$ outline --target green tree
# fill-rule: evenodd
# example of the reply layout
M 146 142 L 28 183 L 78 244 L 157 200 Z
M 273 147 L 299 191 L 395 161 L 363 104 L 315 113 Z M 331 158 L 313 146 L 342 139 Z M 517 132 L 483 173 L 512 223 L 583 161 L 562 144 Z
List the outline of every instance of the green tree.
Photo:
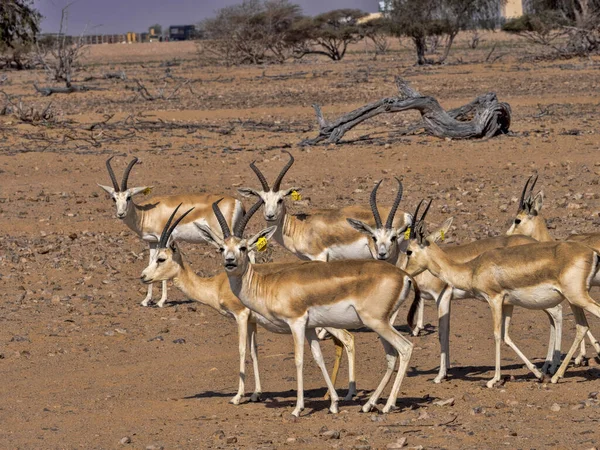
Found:
M 162 34 L 162 27 L 159 23 L 152 25 L 148 29 L 150 33 L 152 29 L 153 31 L 154 29 L 154 35 L 157 36 L 161 36 Z
M 12 47 L 18 44 L 30 44 L 35 42 L 36 36 L 40 30 L 39 25 L 41 18 L 40 14 L 33 6 L 32 0 L 0 0 L 0 46 L 8 47 Z

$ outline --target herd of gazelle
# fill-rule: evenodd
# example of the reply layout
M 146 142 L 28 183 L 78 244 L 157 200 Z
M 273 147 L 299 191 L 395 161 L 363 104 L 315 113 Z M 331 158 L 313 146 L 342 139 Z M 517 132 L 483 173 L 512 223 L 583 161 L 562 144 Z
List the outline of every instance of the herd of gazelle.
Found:
M 393 327 L 399 307 L 413 290 L 415 294 L 407 318 L 415 336 L 423 326 L 423 299 L 433 299 L 437 303 L 441 352 L 439 375 L 433 381 L 440 382 L 446 377 L 449 364 L 449 322 L 451 299 L 472 297 L 487 301 L 492 311 L 496 352 L 496 371 L 487 386 L 491 387 L 500 380 L 500 352 L 502 340 L 513 349 L 538 379 L 551 372 L 553 384 L 562 377 L 576 350 L 582 348 L 575 361 L 579 364 L 585 355 L 585 334 L 600 355 L 600 344 L 590 333 L 584 311 L 600 317 L 600 306 L 588 294 L 590 287 L 600 285 L 600 233 L 573 236 L 566 242 L 553 242 L 541 214 L 543 192 L 533 193 L 537 177 L 528 180 L 522 193 L 517 215 L 506 236 L 484 239 L 463 245 L 438 246 L 450 229 L 452 218 L 429 235 L 424 222 L 431 200 L 419 217 L 420 202 L 413 215 L 398 211 L 403 191 L 400 180 L 395 201 L 390 207 L 378 207 L 376 197 L 381 181 L 372 190 L 369 207 L 352 206 L 338 209 L 318 210 L 297 217 L 286 212 L 285 197 L 297 195 L 299 188 L 281 189 L 281 182 L 295 160 L 288 151 L 289 160 L 271 186 L 253 161 L 250 165 L 263 189 L 239 188 L 241 195 L 259 197 L 247 213 L 240 201 L 224 195 L 190 194 L 157 197 L 140 204 L 133 203 L 133 196 L 150 191 L 151 187 L 127 187 L 128 177 L 138 158 L 128 164 L 120 186 L 108 159 L 106 163 L 113 187 L 101 186 L 116 202 L 117 216 L 150 245 L 150 260 L 140 279 L 150 287 L 142 305 L 147 307 L 152 298 L 152 283 L 163 281 L 162 296 L 157 306 L 163 307 L 167 299 L 167 279 L 191 298 L 235 319 L 238 327 L 240 363 L 238 392 L 230 402 L 239 404 L 244 394 L 246 350 L 249 346 L 256 381 L 251 401 L 258 401 L 261 393 L 256 340 L 257 324 L 272 332 L 293 335 L 298 390 L 297 403 L 292 415 L 298 416 L 304 407 L 303 372 L 304 338 L 308 341 L 313 357 L 323 374 L 331 401 L 330 412 L 338 412 L 338 398 L 334 386 L 344 347 L 349 359 L 349 387 L 347 401 L 355 395 L 354 360 L 354 338 L 347 330 L 367 326 L 378 334 L 386 353 L 387 369 L 380 383 L 362 409 L 366 412 L 373 408 L 399 365 L 384 411 L 393 409 L 414 345 Z M 509 337 L 508 330 L 514 306 L 543 310 L 550 319 L 551 328 L 548 352 L 542 370 L 537 369 Z M 222 255 L 225 272 L 210 278 L 199 277 L 186 264 L 176 242 L 210 242 Z M 255 264 L 253 254 L 271 238 L 304 261 L 288 263 Z M 561 365 L 562 301 L 567 300 L 576 321 L 576 337 Z M 336 358 L 331 379 L 326 369 L 318 340 L 327 331 L 336 343 Z M 247 223 L 262 205 L 267 227 L 250 238 L 243 237 Z M 380 213 L 386 214 L 385 225 Z

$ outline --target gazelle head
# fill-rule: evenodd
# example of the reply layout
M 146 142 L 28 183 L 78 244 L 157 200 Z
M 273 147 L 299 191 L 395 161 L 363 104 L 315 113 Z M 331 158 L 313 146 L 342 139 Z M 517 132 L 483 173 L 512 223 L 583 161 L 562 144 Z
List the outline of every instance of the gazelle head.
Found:
M 129 164 L 125 170 L 120 187 L 110 163 L 113 157 L 110 157 L 106 162 L 106 166 L 113 185 L 113 187 L 97 184 L 110 195 L 116 205 L 116 216 L 120 219 L 124 219 L 132 205 L 132 197 L 145 191 L 152 189 L 152 187 L 138 187 L 128 188 L 127 185 L 129 175 L 134 165 L 138 162 L 138 158 L 134 158 Z
M 431 258 L 430 252 L 432 247 L 437 247 L 436 241 L 448 230 L 452 222 L 452 218 L 448 219 L 439 230 L 430 235 L 426 235 L 426 229 L 424 220 L 432 202 L 430 199 L 422 215 L 419 219 L 418 216 L 419 210 L 423 203 L 423 199 L 418 205 L 415 211 L 413 225 L 410 229 L 409 237 L 400 243 L 399 249 L 404 255 L 401 266 L 406 272 L 414 276 L 422 272 L 426 269 Z
M 520 234 L 533 237 L 538 239 L 542 232 L 546 230 L 546 226 L 544 221 L 540 214 L 543 204 L 543 191 L 539 191 L 534 197 L 533 190 L 538 179 L 538 175 L 532 175 L 527 181 L 522 192 L 518 207 L 517 214 L 506 235 Z
M 261 198 L 254 204 L 241 220 L 237 222 L 232 233 L 223 215 L 218 206 L 219 201 L 213 203 L 212 208 L 220 226 L 223 234 L 223 239 L 219 236 L 207 225 L 194 222 L 206 241 L 215 246 L 222 255 L 224 267 L 227 273 L 232 275 L 239 276 L 243 275 L 247 270 L 249 262 L 249 252 L 254 250 L 261 239 L 269 239 L 274 233 L 277 227 L 271 226 L 264 229 L 249 239 L 244 239 L 243 234 L 246 226 L 249 220 L 262 205 L 263 201 Z
M 394 229 L 393 224 L 394 218 L 401 200 L 403 192 L 403 187 L 400 180 L 396 178 L 398 185 L 398 193 L 389 213 L 384 227 L 377 205 L 376 198 L 377 191 L 382 181 L 377 182 L 370 195 L 370 204 L 376 224 L 375 229 L 358 219 L 346 218 L 347 222 L 355 229 L 361 233 L 366 234 L 369 238 L 368 245 L 373 258 L 380 260 L 387 260 L 397 256 L 398 244 L 403 232 L 409 227 L 412 221 L 412 217 L 407 214 L 405 220 L 405 225 L 400 229 Z
M 265 177 L 255 164 L 255 160 L 250 164 L 250 168 L 254 171 L 262 185 L 262 190 L 255 190 L 251 188 L 241 188 L 237 190 L 242 195 L 247 197 L 252 196 L 256 196 L 260 198 L 264 204 L 264 209 L 263 213 L 265 220 L 269 223 L 275 223 L 281 219 L 285 214 L 285 207 L 284 198 L 301 189 L 296 187 L 280 190 L 280 185 L 284 177 L 293 164 L 294 159 L 290 152 L 283 151 L 289 155 L 289 160 L 279 174 L 271 187 L 269 185 Z
M 148 284 L 158 281 L 168 280 L 174 278 L 179 274 L 183 267 L 183 260 L 175 242 L 170 239 L 172 233 L 183 218 L 191 212 L 194 208 L 190 209 L 184 213 L 173 223 L 172 222 L 181 204 L 173 211 L 162 231 L 156 253 L 148 265 L 143 271 L 141 275 L 141 282 Z

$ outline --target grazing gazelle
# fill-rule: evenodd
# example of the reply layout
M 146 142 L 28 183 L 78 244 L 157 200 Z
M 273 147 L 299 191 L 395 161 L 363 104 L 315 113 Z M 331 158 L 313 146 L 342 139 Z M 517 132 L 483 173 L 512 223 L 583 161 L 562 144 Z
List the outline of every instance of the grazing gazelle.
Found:
M 149 192 L 152 188 L 146 186 L 128 188 L 128 180 L 130 172 L 139 159 L 135 157 L 126 168 L 120 186 L 110 164 L 112 156 L 105 163 L 113 186 L 98 185 L 108 193 L 115 203 L 117 218 L 121 219 L 124 223 L 149 245 L 149 260 L 152 261 L 157 250 L 160 235 L 172 211 L 178 204 L 182 204 L 185 209 L 194 208 L 194 212 L 185 219 L 173 233 L 173 240 L 195 243 L 204 242 L 202 235 L 192 223 L 196 220 L 216 227 L 217 223 L 210 204 L 223 197 L 223 207 L 224 215 L 229 224 L 234 224 L 244 215 L 244 209 L 242 203 L 234 198 L 221 195 L 205 194 L 187 194 L 164 196 L 157 196 L 140 204 L 133 202 L 133 197 L 141 193 Z M 162 308 L 167 300 L 167 281 L 162 282 L 162 295 L 157 305 Z M 148 284 L 148 292 L 141 304 L 146 307 L 152 299 L 152 284 Z
M 238 330 L 240 363 L 238 393 L 229 401 L 234 404 L 239 404 L 244 394 L 246 349 L 249 345 L 254 370 L 255 388 L 250 400 L 259 401 L 262 390 L 259 376 L 256 338 L 257 324 L 274 333 L 290 334 L 290 329 L 271 322 L 246 308 L 232 292 L 225 272 L 210 278 L 200 277 L 184 263 L 183 256 L 171 236 L 176 227 L 193 209 L 188 210 L 171 224 L 179 208 L 180 204 L 173 212 L 164 227 L 154 255 L 149 264 L 142 273 L 141 279 L 145 284 L 172 279 L 176 287 L 192 299 L 213 308 L 221 314 L 235 319 Z M 326 329 L 333 335 L 336 346 L 336 359 L 332 375 L 334 384 L 336 379 L 342 352 L 342 344 L 346 348 L 349 364 L 349 390 L 346 399 L 350 400 L 355 395 L 354 364 L 355 359 L 352 334 L 344 330 Z M 285 269 L 286 264 L 262 264 L 254 267 L 258 273 L 271 273 Z
M 361 206 L 350 206 L 337 209 L 322 209 L 314 210 L 309 213 L 296 216 L 286 213 L 285 198 L 300 190 L 299 188 L 280 189 L 281 182 L 294 162 L 294 158 L 289 152 L 285 151 L 290 157 L 271 187 L 264 176 L 253 161 L 250 166 L 257 176 L 263 189 L 241 188 L 237 190 L 244 196 L 257 196 L 264 201 L 264 217 L 268 225 L 277 225 L 274 240 L 301 259 L 324 261 L 371 258 L 370 239 L 354 230 L 346 221 L 347 216 L 359 219 L 371 226 L 375 226 L 372 213 L 369 209 Z M 411 224 L 411 217 L 408 213 L 395 214 L 399 203 L 395 202 L 393 206 L 381 210 L 392 217 L 397 217 L 393 221 L 393 228 L 402 232 Z
M 438 336 L 440 343 L 440 369 L 433 382 L 439 383 L 446 377 L 450 362 L 449 344 L 451 300 L 472 297 L 469 293 L 449 286 L 443 281 L 433 275 L 427 270 L 414 277 L 420 289 L 422 299 L 430 299 L 436 301 L 438 312 L 438 321 L 439 325 Z M 376 225 L 375 229 L 359 220 L 348 218 L 350 225 L 358 231 L 370 237 L 370 249 L 373 258 L 384 260 L 396 265 L 411 275 L 415 267 L 406 266 L 405 256 L 399 252 L 399 244 L 402 240 L 397 230 L 393 228 L 390 215 L 384 226 L 377 206 L 376 194 L 381 182 L 380 180 L 371 192 L 370 203 Z M 501 236 L 481 240 L 458 246 L 443 246 L 445 252 L 458 262 L 466 262 L 486 251 L 498 248 L 509 247 L 536 242 L 534 239 L 523 236 Z M 550 370 L 553 374 L 560 364 L 560 328 L 562 316 L 560 305 L 545 312 L 549 315 L 552 324 L 549 349 L 542 372 Z M 413 331 L 413 335 L 417 335 L 420 329 L 423 329 L 423 310 L 424 302 L 420 301 L 416 325 Z M 447 234 L 452 222 L 450 217 L 433 236 L 438 240 Z M 398 185 L 398 192 L 397 203 L 401 200 L 403 189 L 401 181 L 397 179 Z
M 599 277 L 597 273 L 600 266 L 600 255 L 588 247 L 575 242 L 545 243 L 535 243 L 487 251 L 470 261 L 461 264 L 454 260 L 438 246 L 430 236 L 426 236 L 424 219 L 431 201 L 423 214 L 418 220 L 418 206 L 415 215 L 415 226 L 411 228 L 409 239 L 403 242 L 401 249 L 420 271 L 427 270 L 451 286 L 469 292 L 473 295 L 488 302 L 492 312 L 496 353 L 495 375 L 486 385 L 491 387 L 500 380 L 500 353 L 502 340 L 512 348 L 538 378 L 544 378 L 541 372 L 530 362 L 509 337 L 508 330 L 514 306 L 519 306 L 531 309 L 545 309 L 553 307 L 567 300 L 574 313 L 577 330 L 576 337 L 563 362 L 551 380 L 554 384 L 563 376 L 574 353 L 589 329 L 584 310 L 600 318 L 600 306 L 588 294 L 592 279 Z M 409 320 L 416 309 L 411 307 L 409 314 Z
M 297 417 L 304 408 L 303 373 L 304 337 L 308 340 L 314 358 L 322 372 L 331 397 L 330 412 L 338 413 L 338 396 L 326 371 L 315 327 L 328 327 L 350 329 L 366 326 L 374 330 L 380 337 L 386 353 L 387 369 L 379 385 L 362 409 L 366 413 L 376 404 L 383 390 L 391 378 L 399 356 L 399 366 L 391 392 L 383 411 L 388 413 L 394 405 L 411 356 L 413 345 L 395 329 L 389 321 L 407 297 L 412 286 L 418 299 L 418 288 L 411 277 L 393 265 L 381 261 L 361 260 L 323 262 L 317 261 L 290 263 L 282 270 L 272 273 L 261 273 L 248 257 L 248 251 L 265 242 L 277 229 L 272 225 L 249 239 L 242 238 L 246 224 L 263 203 L 260 198 L 231 232 L 216 202 L 213 207 L 223 233 L 222 237 L 205 224 L 198 224 L 206 239 L 219 249 L 232 291 L 244 305 L 280 327 L 289 327 L 293 336 L 298 389 L 297 404 L 292 414 Z
M 534 197 L 533 192 L 538 176 L 534 175 L 529 177 L 522 192 L 519 202 L 517 214 L 506 235 L 522 235 L 529 236 L 540 242 L 551 242 L 555 241 L 551 236 L 541 212 L 543 204 L 544 191 L 539 191 Z M 584 234 L 574 235 L 569 236 L 568 241 L 578 242 L 587 246 L 600 253 L 600 233 L 588 233 Z M 586 358 L 586 351 L 585 340 L 582 340 L 579 354 L 574 361 L 576 365 L 580 365 Z M 600 344 L 588 329 L 587 336 L 597 353 L 600 353 Z M 592 286 L 598 286 L 599 284 L 592 280 Z

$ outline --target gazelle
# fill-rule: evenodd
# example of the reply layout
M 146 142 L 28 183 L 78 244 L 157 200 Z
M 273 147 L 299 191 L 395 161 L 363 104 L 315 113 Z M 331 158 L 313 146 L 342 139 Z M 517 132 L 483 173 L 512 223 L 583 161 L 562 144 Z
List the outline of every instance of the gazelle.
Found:
M 142 193 L 148 192 L 153 188 L 148 186 L 128 188 L 128 178 L 133 167 L 138 162 L 138 158 L 134 158 L 126 167 L 120 186 L 111 166 L 112 156 L 105 162 L 113 187 L 97 184 L 109 194 L 115 203 L 116 209 L 116 216 L 149 245 L 149 260 L 152 261 L 157 250 L 157 244 L 162 231 L 172 211 L 178 204 L 182 204 L 184 208 L 194 208 L 193 214 L 189 215 L 171 235 L 174 240 L 194 243 L 205 242 L 201 234 L 193 224 L 194 220 L 210 224 L 214 227 L 218 224 L 211 208 L 211 203 L 222 197 L 224 215 L 229 224 L 234 224 L 244 215 L 244 209 L 241 202 L 231 197 L 227 197 L 210 194 L 188 194 L 165 196 L 158 196 L 139 204 L 134 202 L 133 197 Z M 162 308 L 167 300 L 167 281 L 162 281 L 162 295 L 157 305 Z M 147 296 L 141 301 L 142 306 L 148 306 L 152 298 L 152 284 L 148 284 Z
M 365 325 L 379 334 L 386 353 L 387 370 L 379 385 L 362 409 L 366 413 L 376 404 L 383 390 L 391 378 L 399 355 L 399 367 L 391 392 L 383 411 L 388 412 L 394 405 L 411 356 L 413 345 L 391 326 L 390 320 L 407 296 L 412 285 L 418 299 L 418 288 L 411 277 L 393 265 L 381 261 L 365 260 L 291 263 L 276 273 L 262 273 L 249 261 L 248 251 L 274 234 L 277 228 L 270 225 L 248 240 L 242 237 L 246 224 L 264 202 L 260 198 L 231 232 L 216 202 L 213 207 L 222 231 L 222 237 L 205 224 L 198 224 L 206 239 L 219 249 L 232 291 L 244 305 L 280 327 L 288 327 L 293 335 L 298 391 L 297 402 L 292 414 L 297 417 L 304 408 L 303 373 L 304 337 L 308 340 L 314 358 L 322 372 L 331 397 L 330 412 L 338 413 L 338 396 L 326 371 L 315 327 L 329 327 L 352 329 Z
M 192 299 L 211 307 L 223 315 L 235 319 L 238 329 L 240 362 L 239 377 L 239 386 L 237 394 L 229 402 L 238 405 L 244 394 L 246 349 L 249 345 L 254 370 L 255 388 L 250 400 L 259 401 L 262 390 L 259 376 L 256 338 L 257 324 L 274 333 L 290 334 L 290 328 L 279 326 L 246 308 L 231 291 L 227 276 L 224 272 L 213 277 L 207 278 L 200 277 L 184 263 L 183 257 L 175 242 L 170 238 L 177 226 L 194 208 L 188 210 L 172 223 L 180 204 L 170 216 L 162 231 L 155 254 L 141 276 L 142 283 L 148 284 L 159 281 L 173 280 L 175 286 Z M 349 364 L 349 389 L 345 400 L 350 400 L 356 393 L 354 374 L 354 341 L 352 335 L 345 330 L 327 329 L 334 337 L 336 348 L 336 357 L 332 377 L 334 384 L 340 365 L 343 344 L 347 352 Z M 254 269 L 261 274 L 272 273 L 285 269 L 286 264 L 260 264 Z
M 281 190 L 281 182 L 295 161 L 289 152 L 285 151 L 289 156 L 288 162 L 282 169 L 271 187 L 258 167 L 252 162 L 250 166 L 257 176 L 263 189 L 241 188 L 237 190 L 243 195 L 260 197 L 264 203 L 264 218 L 269 226 L 276 225 L 277 229 L 273 237 L 278 243 L 301 259 L 306 260 L 329 261 L 351 259 L 370 259 L 371 255 L 369 249 L 370 239 L 351 228 L 346 221 L 346 217 L 355 217 L 374 227 L 373 217 L 370 210 L 361 206 L 352 206 L 336 209 L 319 209 L 305 215 L 291 215 L 286 212 L 285 198 L 300 190 L 297 186 Z M 396 201 L 392 207 L 382 208 L 382 211 L 392 217 L 394 229 L 403 231 L 411 224 L 411 216 L 406 213 L 396 214 L 398 205 Z
M 451 286 L 460 289 L 488 302 L 492 311 L 496 352 L 495 376 L 486 384 L 490 388 L 500 379 L 501 369 L 500 360 L 501 340 L 510 346 L 538 378 L 544 377 L 519 349 L 509 337 L 508 330 L 514 306 L 519 306 L 531 309 L 545 309 L 553 307 L 567 300 L 574 313 L 577 330 L 576 338 L 561 365 L 551 380 L 554 384 L 563 376 L 574 353 L 588 330 L 588 325 L 584 312 L 585 310 L 600 318 L 600 306 L 588 294 L 592 279 L 599 277 L 597 273 L 600 266 L 600 255 L 588 247 L 575 242 L 547 243 L 535 243 L 488 251 L 465 263 L 457 262 L 441 249 L 430 236 L 426 236 L 424 220 L 431 203 L 430 201 L 421 218 L 417 220 L 419 207 L 415 213 L 415 225 L 411 229 L 409 239 L 403 242 L 401 249 L 420 271 L 428 270 Z M 416 310 L 411 307 L 408 318 L 410 322 Z
M 415 276 L 421 295 L 421 299 L 430 299 L 436 301 L 438 312 L 438 337 L 440 341 L 440 369 L 433 382 L 439 383 L 446 378 L 450 362 L 449 344 L 451 300 L 473 297 L 469 293 L 452 287 L 429 272 L 425 271 Z M 384 226 L 377 206 L 376 194 L 381 183 L 380 180 L 372 190 L 370 197 L 370 204 L 376 225 L 375 229 L 364 222 L 351 218 L 347 219 L 350 225 L 358 231 L 370 237 L 370 246 L 371 254 L 374 259 L 385 260 L 396 265 L 411 275 L 416 269 L 410 266 L 406 267 L 405 255 L 399 253 L 399 243 L 402 239 L 398 232 L 393 228 L 389 215 Z M 458 246 L 444 246 L 444 251 L 458 262 L 467 262 L 485 251 L 537 242 L 533 239 L 524 236 L 498 237 L 482 239 L 474 242 Z M 542 372 L 545 373 L 549 368 L 552 373 L 558 368 L 560 362 L 560 328 L 562 317 L 562 310 L 559 306 L 546 311 L 549 316 L 552 327 L 548 352 Z M 413 335 L 417 335 L 420 329 L 423 329 L 423 312 L 424 302 L 420 301 L 418 309 L 416 326 L 413 330 Z M 437 232 L 432 235 L 436 241 L 448 233 L 452 222 L 450 217 Z M 401 200 L 403 189 L 401 181 L 397 177 L 399 195 L 397 201 Z
M 530 236 L 540 242 L 552 242 L 556 240 L 551 236 L 541 212 L 543 205 L 543 191 L 539 191 L 534 197 L 533 192 L 538 178 L 537 174 L 529 177 L 522 192 L 519 202 L 517 214 L 506 235 L 521 235 Z M 600 253 L 600 233 L 589 233 L 569 236 L 568 241 L 578 242 L 587 246 Z M 586 351 L 585 340 L 582 340 L 579 354 L 575 359 L 575 364 L 580 365 L 586 357 Z M 597 352 L 600 353 L 600 343 L 592 334 L 588 329 L 587 337 Z M 591 286 L 598 286 L 599 284 L 593 280 Z

